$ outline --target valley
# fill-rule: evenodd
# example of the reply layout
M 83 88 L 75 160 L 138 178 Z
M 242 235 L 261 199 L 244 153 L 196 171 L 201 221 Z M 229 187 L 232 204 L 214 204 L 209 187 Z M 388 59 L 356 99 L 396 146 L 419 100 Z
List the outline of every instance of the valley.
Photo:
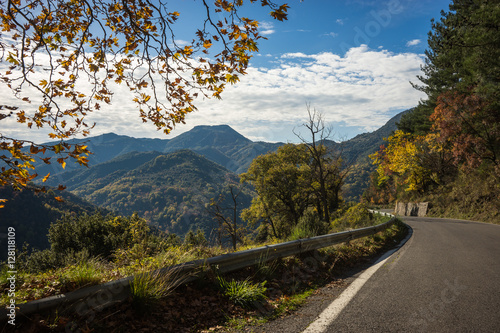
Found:
M 42 210 L 28 217 L 30 228 L 37 230 L 26 234 L 26 242 L 38 248 L 44 248 L 49 243 L 36 241 L 35 235 L 47 233 L 48 226 L 64 213 L 101 210 L 127 216 L 136 212 L 151 224 L 167 232 L 183 236 L 190 230 L 202 229 L 208 240 L 213 241 L 213 233 L 216 223 L 206 208 L 209 203 L 230 187 L 241 189 L 238 210 L 248 208 L 255 194 L 249 184 L 240 184 L 239 175 L 247 170 L 254 158 L 265 153 L 276 151 L 284 143 L 253 142 L 226 125 L 214 126 L 198 126 L 189 131 L 171 139 L 155 139 L 135 138 L 111 133 L 69 142 L 84 142 L 93 153 L 89 158 L 89 168 L 82 167 L 75 163 L 67 163 L 65 170 L 57 163 L 47 165 L 41 162 L 36 165 L 37 172 L 41 175 L 52 173 L 43 185 L 56 187 L 61 183 L 67 187 L 63 194 L 65 203 L 58 203 L 47 194 L 31 194 L 29 200 L 20 195 L 5 192 L 3 196 L 12 201 L 14 207 L 33 205 L 25 200 L 37 201 Z M 339 143 L 332 141 L 326 142 L 330 147 L 341 152 L 344 165 L 352 168 L 344 183 L 342 194 L 345 201 L 359 201 L 361 195 L 369 182 L 369 177 L 374 169 L 368 155 L 375 152 L 396 127 L 396 122 L 401 118 L 402 112 L 376 131 L 359 135 L 347 141 Z M 0 217 L 10 225 L 18 225 L 19 215 L 3 209 Z M 54 205 L 64 205 L 64 208 L 53 208 Z

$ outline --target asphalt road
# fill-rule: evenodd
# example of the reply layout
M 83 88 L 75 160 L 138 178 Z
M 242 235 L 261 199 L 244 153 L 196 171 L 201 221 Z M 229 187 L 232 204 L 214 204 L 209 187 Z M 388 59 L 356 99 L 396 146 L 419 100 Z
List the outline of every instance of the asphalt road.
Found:
M 500 226 L 456 220 L 408 217 L 403 220 L 413 228 L 413 235 L 403 247 L 395 254 L 370 278 L 331 324 L 325 332 L 500 332 Z

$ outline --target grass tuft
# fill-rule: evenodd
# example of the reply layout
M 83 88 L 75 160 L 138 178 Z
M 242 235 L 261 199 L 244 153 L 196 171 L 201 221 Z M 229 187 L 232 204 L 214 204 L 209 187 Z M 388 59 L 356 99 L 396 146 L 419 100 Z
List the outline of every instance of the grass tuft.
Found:
M 248 278 L 242 281 L 232 280 L 228 281 L 218 275 L 217 280 L 219 287 L 226 296 L 237 305 L 239 305 L 245 308 L 254 308 L 258 303 L 265 299 L 265 295 L 266 289 L 264 286 L 266 282 L 258 283 L 251 283 Z
M 97 258 L 80 261 L 76 264 L 70 266 L 64 270 L 62 275 L 59 280 L 64 285 L 70 284 L 77 288 L 93 285 L 97 284 L 101 282 L 103 278 L 103 272 L 102 265 Z
M 131 285 L 132 302 L 134 307 L 137 309 L 146 309 L 150 306 L 156 304 L 159 300 L 168 296 L 175 290 L 175 288 L 184 283 L 188 279 L 189 275 L 183 274 L 181 273 L 179 268 L 175 268 L 165 271 L 156 270 L 156 271 L 145 272 L 135 275 Z

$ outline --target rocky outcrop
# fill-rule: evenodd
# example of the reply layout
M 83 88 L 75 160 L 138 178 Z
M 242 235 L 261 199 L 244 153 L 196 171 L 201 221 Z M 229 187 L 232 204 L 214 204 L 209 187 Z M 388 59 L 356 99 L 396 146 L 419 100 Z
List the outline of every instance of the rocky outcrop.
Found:
M 426 216 L 429 207 L 429 203 L 427 202 L 416 203 L 412 202 L 405 203 L 403 202 L 397 202 L 396 204 L 395 211 L 395 215 L 404 216 L 417 216 L 421 217 Z

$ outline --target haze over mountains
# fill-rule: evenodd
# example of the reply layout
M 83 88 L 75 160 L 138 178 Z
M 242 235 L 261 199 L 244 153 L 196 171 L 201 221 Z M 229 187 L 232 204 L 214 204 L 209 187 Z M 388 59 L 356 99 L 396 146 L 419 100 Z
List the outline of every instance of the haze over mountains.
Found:
M 233 173 L 238 174 L 245 172 L 254 158 L 262 154 L 277 150 L 283 143 L 254 142 L 246 138 L 227 125 L 216 126 L 198 126 L 189 131 L 171 139 L 159 139 L 135 138 L 111 133 L 81 140 L 73 140 L 69 142 L 84 142 L 93 153 L 89 158 L 89 168 L 82 167 L 74 163 L 67 163 L 66 169 L 62 169 L 57 163 L 47 165 L 40 163 L 37 167 L 37 172 L 42 175 L 51 172 L 51 176 L 45 185 L 54 186 L 61 184 L 67 185 L 67 191 L 73 191 L 94 203 L 100 205 L 104 204 L 90 192 L 98 190 L 137 168 L 161 155 L 185 149 L 193 151 Z M 353 170 L 347 179 L 344 191 L 344 197 L 349 200 L 358 200 L 368 183 L 370 174 L 374 169 L 367 155 L 375 152 L 396 127 L 396 123 L 401 117 L 403 112 L 391 119 L 382 127 L 374 132 L 362 134 L 342 143 L 328 142 L 334 149 L 342 150 L 342 156 L 346 165 L 350 165 Z
M 171 139 L 160 139 L 136 138 L 110 133 L 84 139 L 78 139 L 67 141 L 71 143 L 85 143 L 93 153 L 89 158 L 89 167 L 94 167 L 101 163 L 107 162 L 116 157 L 132 152 L 152 152 L 167 153 L 183 149 L 188 149 L 196 152 L 231 171 L 239 174 L 246 171 L 251 162 L 255 157 L 277 149 L 282 143 L 255 142 L 246 138 L 227 125 L 217 125 L 215 126 L 197 126 L 189 131 Z M 383 138 L 389 136 L 391 132 L 395 130 L 397 122 L 403 113 L 400 113 L 391 119 L 382 127 L 374 132 L 361 134 L 347 141 L 339 143 L 330 140 L 329 144 L 343 151 L 344 160 L 350 164 L 355 164 L 367 159 L 367 156 L 377 150 L 383 142 Z M 37 171 L 41 176 L 51 172 L 48 184 L 55 185 L 62 183 L 66 185 L 68 180 L 75 175 L 74 171 L 87 169 L 75 163 L 67 163 L 66 170 L 56 163 L 49 165 L 40 162 L 36 165 Z M 146 162 L 147 154 L 135 163 Z M 119 169 L 120 160 L 116 160 L 113 167 Z
M 42 163 L 36 166 L 38 174 L 44 175 L 50 171 L 51 175 L 45 185 L 53 186 L 63 184 L 67 186 L 66 193 L 76 195 L 99 207 L 124 215 L 129 215 L 135 212 L 163 230 L 183 235 L 190 229 L 202 228 L 208 236 L 216 224 L 206 210 L 206 206 L 212 198 L 216 198 L 230 186 L 234 188 L 240 186 L 238 174 L 245 172 L 255 157 L 277 149 L 282 143 L 253 142 L 226 125 L 219 126 L 198 126 L 189 131 L 171 139 L 141 139 L 111 133 L 72 142 L 84 142 L 93 153 L 89 158 L 89 168 L 82 167 L 75 163 L 68 162 L 64 170 L 58 164 L 46 165 Z M 329 141 L 329 145 L 336 149 L 341 149 L 344 162 L 351 166 L 351 171 L 345 182 L 342 195 L 346 201 L 357 200 L 368 185 L 370 173 L 374 170 L 368 155 L 378 150 L 384 138 L 389 136 L 396 128 L 396 123 L 403 114 L 399 114 L 376 131 L 359 135 L 352 139 L 341 143 Z M 248 207 L 254 194 L 250 185 L 241 186 L 240 209 Z M 39 228 L 47 230 L 50 218 L 39 216 L 43 221 Z M 35 225 L 37 218 L 36 214 L 29 217 Z M 66 208 L 56 208 L 63 213 Z M 65 196 L 70 200 L 75 197 Z M 19 208 L 21 203 L 15 203 Z M 21 200 L 22 196 L 16 196 Z

